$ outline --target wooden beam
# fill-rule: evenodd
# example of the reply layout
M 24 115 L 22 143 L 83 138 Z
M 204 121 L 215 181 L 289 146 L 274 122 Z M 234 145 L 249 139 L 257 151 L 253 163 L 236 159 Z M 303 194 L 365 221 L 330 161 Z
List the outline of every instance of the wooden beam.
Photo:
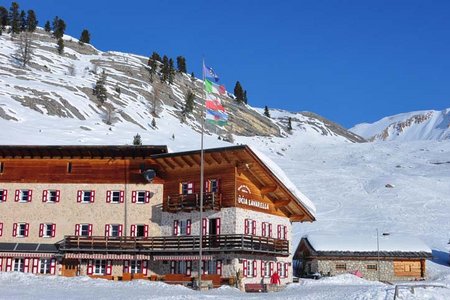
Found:
M 295 216 L 291 216 L 290 219 L 291 222 L 301 222 L 306 220 L 305 215 L 293 215 Z
M 193 163 L 187 159 L 188 158 L 184 156 L 180 156 L 181 160 L 185 163 L 190 167 L 193 167 Z
M 189 156 L 196 164 L 200 166 L 201 162 L 200 161 L 200 155 L 192 155 L 190 156 Z
M 175 169 L 175 167 L 171 162 L 166 159 L 168 158 L 162 158 L 162 159 L 171 169 Z
M 185 166 L 181 163 L 176 159 L 178 157 L 168 157 L 171 161 L 175 163 L 178 167 L 182 168 Z
M 287 200 L 281 200 L 275 201 L 273 202 L 275 207 L 277 208 L 286 206 L 292 201 L 289 199 Z
M 211 156 L 214 160 L 215 161 L 219 164 L 223 163 L 222 162 L 221 156 L 219 155 L 216 154 L 218 153 L 211 153 Z
M 209 161 L 207 155 L 204 155 L 204 161 L 209 165 L 213 164 L 212 163 L 212 162 L 210 159 Z
M 225 152 L 220 152 L 220 154 L 227 163 L 229 164 L 231 163 L 231 159 L 229 158 Z
M 269 193 L 272 193 L 276 191 L 278 187 L 277 185 L 267 185 L 269 186 L 264 186 L 261 190 L 261 194 L 264 196 Z

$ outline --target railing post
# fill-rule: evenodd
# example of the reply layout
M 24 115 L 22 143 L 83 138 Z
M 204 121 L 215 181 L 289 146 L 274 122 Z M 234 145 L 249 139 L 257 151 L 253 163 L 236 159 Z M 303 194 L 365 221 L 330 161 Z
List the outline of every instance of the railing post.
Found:
M 212 208 L 215 209 L 215 194 L 213 191 L 212 196 Z

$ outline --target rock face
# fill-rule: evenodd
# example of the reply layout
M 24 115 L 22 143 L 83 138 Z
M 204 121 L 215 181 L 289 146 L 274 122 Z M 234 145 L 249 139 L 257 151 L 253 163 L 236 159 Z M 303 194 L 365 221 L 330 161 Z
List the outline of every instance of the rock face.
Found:
M 15 122 L 32 128 L 51 121 L 61 120 L 67 125 L 72 120 L 75 134 L 82 128 L 89 128 L 94 124 L 106 124 L 111 130 L 117 126 L 126 124 L 136 126 L 136 130 L 154 130 L 155 126 L 150 125 L 153 118 L 169 117 L 178 122 L 189 126 L 196 131 L 200 131 L 203 102 L 202 97 L 202 81 L 183 73 L 176 73 L 174 83 L 170 85 L 160 81 L 158 74 L 151 79 L 146 57 L 131 54 L 115 52 L 102 52 L 88 44 L 80 45 L 77 40 L 66 36 L 64 54 L 58 54 L 55 40 L 39 27 L 32 37 L 33 51 L 31 62 L 22 69 L 15 55 L 19 38 L 4 34 L 0 38 L 0 121 L 7 120 L 11 125 Z M 220 99 L 229 114 L 229 126 L 224 128 L 208 125 L 206 129 L 208 133 L 223 136 L 232 134 L 242 136 L 267 136 L 280 137 L 287 136 L 286 119 L 271 119 L 263 116 L 261 111 L 248 105 L 238 104 L 230 93 Z M 323 136 L 340 136 L 353 142 L 363 142 L 364 140 L 334 123 L 312 113 L 301 113 L 296 119 L 302 123 L 301 127 L 311 127 Z M 106 103 L 101 103 L 93 93 L 93 88 L 104 72 L 106 76 L 105 86 L 107 93 Z M 190 90 L 196 94 L 194 111 L 189 114 L 183 113 L 186 93 Z
M 398 140 L 402 141 L 421 140 L 443 140 L 450 139 L 450 108 L 440 111 L 424 111 L 405 113 L 384 118 L 371 124 L 363 123 L 364 124 L 359 124 L 349 130 L 371 141 L 387 141 Z

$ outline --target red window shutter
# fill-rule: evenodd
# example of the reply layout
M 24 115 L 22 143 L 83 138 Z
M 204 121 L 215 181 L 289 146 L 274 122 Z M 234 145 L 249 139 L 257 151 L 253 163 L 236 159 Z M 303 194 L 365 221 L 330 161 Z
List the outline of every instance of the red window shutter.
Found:
M 252 220 L 252 235 L 255 236 L 256 234 L 256 220 Z
M 194 184 L 193 182 L 189 182 L 188 185 L 188 189 L 187 187 L 188 193 L 189 194 L 193 194 L 194 192 Z
M 261 277 L 264 277 L 265 273 L 265 263 L 262 259 L 261 261 L 260 267 L 261 273 Z
M 267 224 L 266 222 L 262 222 L 262 235 L 264 238 L 267 234 L 267 227 L 266 229 Z
M 29 233 L 29 223 L 26 223 L 25 226 L 25 237 L 28 237 Z
M 192 268 L 192 261 L 190 260 L 188 261 L 186 261 L 186 274 L 187 276 L 191 276 Z
M 283 226 L 283 239 L 286 240 L 287 238 L 287 226 Z
M 121 224 L 120 223 L 118 230 L 118 235 L 121 236 L 122 236 L 123 229 L 123 225 Z
M 47 196 L 48 198 L 48 190 L 45 190 L 43 191 L 42 202 L 47 202 L 48 201 Z
M 281 272 L 281 263 L 279 262 L 277 262 L 277 272 L 280 276 Z
M 142 261 L 142 272 L 145 277 L 148 273 L 148 262 L 149 261 L 146 260 Z
M 222 275 L 222 262 L 221 260 L 217 260 L 216 263 L 216 274 L 218 275 Z
M 131 236 L 134 237 L 136 236 L 136 225 L 131 225 Z
M 277 225 L 277 239 L 281 239 L 282 231 L 281 233 L 281 228 L 282 226 L 281 225 Z
M 95 199 L 95 192 L 93 189 L 91 192 L 91 197 L 90 202 L 93 203 Z
M 82 200 L 82 192 L 83 191 L 79 190 L 77 192 L 77 202 L 81 202 Z
M 273 273 L 274 269 L 274 262 L 270 262 L 269 265 L 269 271 L 270 269 L 269 275 L 270 277 Z
M 4 258 L 0 257 L 0 272 L 4 270 L 2 268 L 3 264 L 3 259 Z
M 39 258 L 34 258 L 32 261 L 32 273 L 37 274 L 39 273 Z
M 39 227 L 39 237 L 43 237 L 44 233 L 44 225 L 42 222 Z
M 151 196 L 150 191 L 146 191 L 145 194 L 145 203 L 149 203 L 150 201 L 150 194 Z
M 202 233 L 203 235 L 207 235 L 207 225 L 208 221 L 207 218 L 203 218 L 202 223 Z
M 75 235 L 78 236 L 80 235 L 80 224 L 76 224 L 75 227 Z
M 211 192 L 210 184 L 210 180 L 209 179 L 205 181 L 205 192 L 209 193 L 210 192 Z
M 60 190 L 56 190 L 56 202 L 60 202 Z
M 137 193 L 137 191 L 132 191 L 132 203 L 136 203 Z
M 105 235 L 104 233 L 105 237 L 109 237 L 110 235 L 110 224 L 105 224 Z
M 216 221 L 216 234 L 219 235 L 221 234 L 221 218 L 217 218 Z
M 124 191 L 120 191 L 120 203 L 123 203 L 124 201 Z
M 88 236 L 91 237 L 92 236 L 92 232 L 93 226 L 94 225 L 90 224 L 88 226 Z
M 28 258 L 24 258 L 24 273 L 28 273 L 29 271 L 29 267 L 30 259 Z
M 249 219 L 245 219 L 244 222 L 244 234 L 247 235 L 249 234 Z
M 15 223 L 13 225 L 13 234 L 12 232 L 13 237 L 16 237 L 17 235 L 17 229 L 18 225 L 19 224 Z
M 2 236 L 3 232 L 3 223 L 0 223 L 0 236 Z
M 7 257 L 6 262 L 6 270 L 7 272 L 12 271 L 12 257 Z
M 186 233 L 187 235 L 191 235 L 191 219 L 188 219 L 186 222 Z
M 257 261 L 255 260 L 254 259 L 252 263 L 253 271 L 253 277 L 257 277 Z
M 149 225 L 144 225 L 144 237 L 148 237 L 148 233 Z
M 19 200 L 20 194 L 20 190 L 15 190 L 15 202 L 18 202 Z
M 56 233 L 56 224 L 52 224 L 52 228 L 51 237 L 55 237 Z
M 175 274 L 175 263 L 177 262 L 173 261 L 170 261 L 170 270 L 171 274 Z
M 248 269 L 247 260 L 243 260 L 243 277 L 247 277 L 248 273 Z
M 32 200 L 32 190 L 29 190 L 29 197 L 28 202 L 31 202 Z
M 288 263 L 284 263 L 284 276 L 285 278 L 288 277 L 289 264 Z
M 106 193 L 106 203 L 110 203 L 111 201 L 111 192 L 109 189 Z
M 174 236 L 178 235 L 178 220 L 174 220 L 173 229 L 173 235 L 176 235 Z
M 271 237 L 272 237 L 272 224 L 270 223 L 268 223 L 268 236 Z
M 8 192 L 5 188 L 3 191 L 3 200 L 1 201 L 6 202 L 7 200 L 7 192 Z
M 93 260 L 88 260 L 87 271 L 87 275 L 92 275 L 93 273 Z
M 56 259 L 54 258 L 52 258 L 50 264 L 50 274 L 54 275 L 56 270 Z
M 126 260 L 123 262 L 123 273 L 129 273 L 130 271 L 129 269 L 130 261 Z
M 111 275 L 112 273 L 112 262 L 111 260 L 107 260 L 106 263 L 106 275 Z

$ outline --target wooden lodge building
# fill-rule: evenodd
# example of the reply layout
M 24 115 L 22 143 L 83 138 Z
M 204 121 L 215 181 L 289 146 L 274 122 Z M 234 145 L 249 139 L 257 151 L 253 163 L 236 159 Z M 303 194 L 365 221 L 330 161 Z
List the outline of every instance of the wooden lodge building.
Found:
M 275 166 L 246 145 L 204 150 L 205 183 L 200 183 L 200 151 L 168 153 L 166 146 L 0 146 L 0 271 L 12 271 L 69 276 L 85 275 L 110 279 L 161 278 L 167 281 L 186 282 L 198 275 L 199 245 L 203 247 L 202 278 L 213 281 L 215 285 L 232 282 L 239 270 L 242 277 L 242 284 L 268 282 L 272 272 L 279 272 L 282 284 L 292 281 L 292 222 L 314 221 L 314 205 L 293 186 L 288 179 L 278 172 Z M 204 184 L 204 218 L 200 221 L 200 184 Z M 203 239 L 198 238 L 202 229 Z

